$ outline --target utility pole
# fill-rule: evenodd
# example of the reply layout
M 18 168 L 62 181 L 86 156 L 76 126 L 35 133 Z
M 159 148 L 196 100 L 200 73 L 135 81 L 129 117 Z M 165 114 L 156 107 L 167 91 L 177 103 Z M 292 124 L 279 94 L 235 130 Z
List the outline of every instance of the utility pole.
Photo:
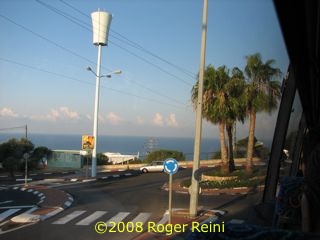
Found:
M 202 27 L 201 51 L 200 56 L 200 65 L 199 78 L 198 93 L 196 109 L 196 119 L 195 134 L 194 151 L 193 164 L 192 177 L 190 189 L 190 205 L 189 214 L 191 218 L 197 216 L 198 199 L 199 189 L 199 180 L 198 173 L 200 162 L 201 137 L 202 127 L 202 115 L 203 93 L 203 83 L 205 68 L 206 39 L 207 25 L 208 0 L 204 0 L 203 12 Z

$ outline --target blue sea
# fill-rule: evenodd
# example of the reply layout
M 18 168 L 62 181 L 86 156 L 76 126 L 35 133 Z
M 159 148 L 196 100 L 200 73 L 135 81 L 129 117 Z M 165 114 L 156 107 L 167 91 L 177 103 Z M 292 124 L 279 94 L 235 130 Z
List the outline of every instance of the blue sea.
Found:
M 155 137 L 131 136 L 98 136 L 98 141 L 97 152 L 119 152 L 122 154 L 135 154 L 139 153 L 141 157 L 145 156 L 147 152 L 151 150 L 162 149 L 174 150 L 183 152 L 185 155 L 187 160 L 192 160 L 194 149 L 194 139 L 192 138 Z M 33 134 L 28 134 L 28 138 L 36 147 L 41 146 L 45 146 L 52 150 L 77 150 L 81 149 L 82 136 L 80 135 L 45 134 Z M 211 157 L 213 152 L 219 151 L 220 145 L 218 139 L 203 138 L 201 142 L 201 159 L 207 159 Z M 25 137 L 22 133 L 0 133 L 0 143 L 8 140 L 11 138 L 19 138 Z

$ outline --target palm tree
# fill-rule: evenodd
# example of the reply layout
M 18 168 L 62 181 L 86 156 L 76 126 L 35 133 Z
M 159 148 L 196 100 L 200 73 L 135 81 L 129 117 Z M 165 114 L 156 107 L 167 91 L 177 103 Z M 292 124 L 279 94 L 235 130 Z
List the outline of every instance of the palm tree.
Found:
M 242 72 L 238 69 L 233 69 L 231 79 L 229 75 L 229 71 L 226 66 L 222 66 L 216 69 L 211 65 L 210 65 L 205 69 L 203 95 L 203 118 L 214 124 L 218 124 L 221 154 L 221 171 L 226 173 L 234 170 L 234 163 L 232 151 L 229 151 L 229 169 L 228 166 L 228 156 L 226 142 L 225 129 L 227 129 L 229 142 L 229 150 L 233 150 L 232 130 L 235 121 L 244 118 L 245 114 L 243 102 L 238 100 L 244 85 L 244 80 Z M 192 101 L 196 107 L 198 91 L 198 81 L 192 89 Z M 239 118 L 240 112 L 242 117 Z M 240 103 L 242 103 L 242 107 L 240 107 Z
M 254 143 L 256 115 L 257 112 L 265 111 L 270 113 L 277 108 L 281 93 L 280 92 L 280 85 L 279 81 L 274 81 L 275 78 L 280 76 L 281 72 L 278 68 L 273 68 L 272 66 L 275 62 L 273 59 L 267 60 L 264 64 L 259 53 L 255 53 L 257 54 L 250 55 L 246 57 L 247 61 L 245 68 L 245 72 L 247 77 L 248 83 L 246 87 L 246 93 L 247 109 L 250 121 L 249 126 L 248 146 L 247 151 L 247 160 L 246 169 L 247 173 L 251 173 L 253 164 L 253 155 Z
M 246 114 L 246 99 L 244 94 L 245 84 L 243 72 L 239 68 L 235 67 L 232 71 L 232 75 L 230 81 L 226 84 L 226 88 L 228 99 L 227 97 L 228 117 L 226 123 L 226 129 L 228 137 L 228 154 L 229 172 L 233 172 L 235 169 L 233 149 L 234 149 L 233 142 L 233 132 L 235 125 L 236 121 L 241 121 L 243 124 Z
M 213 65 L 208 65 L 205 70 L 204 76 L 203 89 L 203 105 L 202 112 L 203 118 L 210 122 L 214 124 L 218 124 L 219 128 L 219 134 L 221 154 L 221 172 L 227 172 L 227 149 L 225 141 L 225 115 L 226 109 L 224 105 L 225 101 L 225 96 L 224 87 L 227 82 L 229 78 L 227 70 L 225 66 L 220 67 L 216 70 Z M 197 102 L 199 79 L 192 89 L 192 95 L 191 97 L 195 109 L 197 106 Z

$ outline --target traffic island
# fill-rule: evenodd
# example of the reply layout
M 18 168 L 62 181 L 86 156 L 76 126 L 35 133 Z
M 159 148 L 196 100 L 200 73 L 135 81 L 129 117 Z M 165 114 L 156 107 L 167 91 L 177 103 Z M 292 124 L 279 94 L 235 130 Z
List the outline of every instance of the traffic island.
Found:
M 258 185 L 260 186 L 248 187 L 242 187 L 224 188 L 218 189 L 220 188 L 201 188 L 200 186 L 199 193 L 199 194 L 204 195 L 244 195 L 263 191 L 264 187 L 264 185 Z M 188 187 L 182 186 L 182 181 L 186 180 L 188 179 L 177 180 L 173 181 L 172 188 L 176 193 L 187 194 L 189 194 L 189 190 L 190 191 Z M 161 188 L 163 190 L 168 191 L 169 189 L 169 185 L 168 183 L 164 183 Z

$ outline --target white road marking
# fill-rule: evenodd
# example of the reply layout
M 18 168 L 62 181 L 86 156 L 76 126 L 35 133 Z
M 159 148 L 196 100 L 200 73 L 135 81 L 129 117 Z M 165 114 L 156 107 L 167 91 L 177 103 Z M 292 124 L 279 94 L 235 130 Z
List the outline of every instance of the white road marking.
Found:
M 76 225 L 80 225 L 84 226 L 85 225 L 89 225 L 96 220 L 107 213 L 107 211 L 97 211 L 95 212 L 82 220 L 76 223 Z
M 133 227 L 134 225 L 135 227 L 137 222 L 141 222 L 143 224 L 150 218 L 151 214 L 152 213 L 143 212 L 141 213 L 139 213 L 131 222 L 133 223 Z
M 0 207 L 0 209 L 11 209 L 15 208 L 13 209 L 20 208 L 32 208 L 36 206 L 34 205 L 19 205 L 21 206 L 15 205 L 17 206 L 11 205 L 13 206 L 8 206 Z
M 106 222 L 106 226 L 110 227 L 114 225 L 110 222 L 114 222 L 116 223 L 120 222 L 131 213 L 129 212 L 119 212 L 118 214 L 114 216 Z
M 9 209 L 0 214 L 0 222 L 4 220 L 8 217 L 12 215 L 22 209 Z
M 64 217 L 63 217 L 52 223 L 53 224 L 64 224 L 76 218 L 86 212 L 87 211 L 81 210 L 77 210 L 73 212 Z
M 13 200 L 9 200 L 1 202 L 0 203 L 0 204 L 4 204 L 13 202 Z

